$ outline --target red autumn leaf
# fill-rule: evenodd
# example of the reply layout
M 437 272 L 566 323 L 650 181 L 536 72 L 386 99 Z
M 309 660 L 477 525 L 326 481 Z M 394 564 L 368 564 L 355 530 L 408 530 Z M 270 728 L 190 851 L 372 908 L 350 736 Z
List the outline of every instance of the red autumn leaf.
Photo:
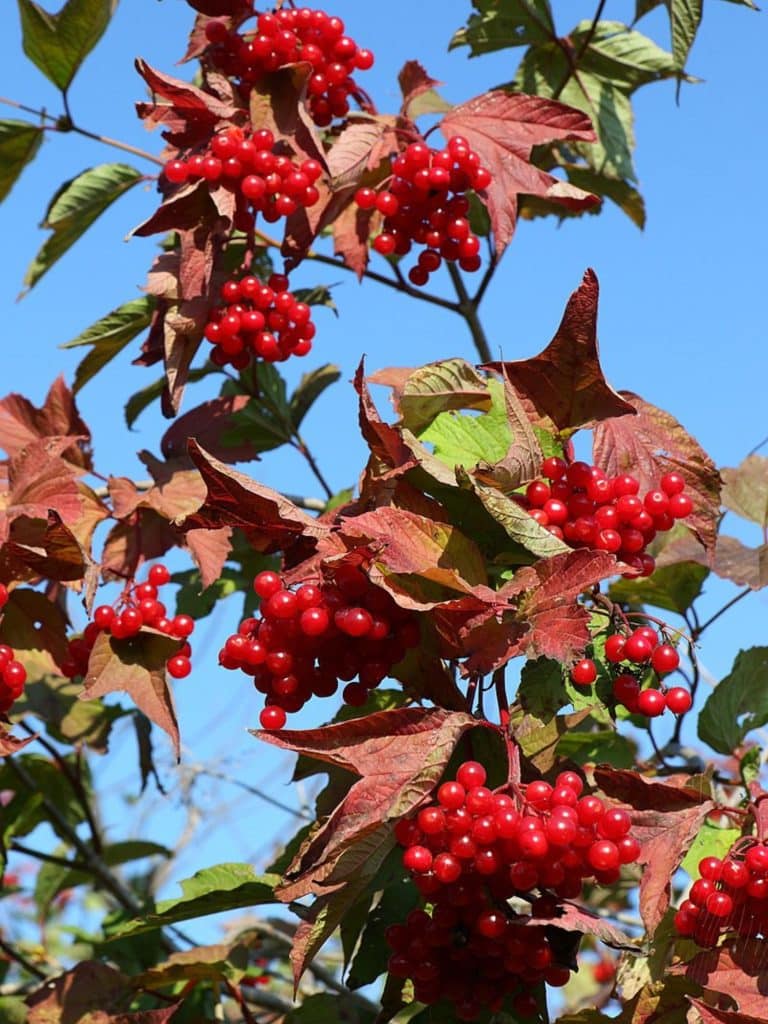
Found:
M 411 104 L 417 97 L 443 84 L 442 82 L 431 77 L 418 60 L 408 60 L 398 74 L 398 81 L 402 95 L 401 113 L 406 115 Z
M 768 996 L 768 966 L 766 962 L 765 939 L 739 939 L 730 944 L 700 953 L 687 963 L 674 964 L 668 970 L 673 975 L 680 975 L 700 985 L 707 991 L 727 996 L 738 1005 L 739 1015 L 734 1017 L 732 1024 L 744 1024 L 738 1018 L 744 1015 L 751 1015 L 761 1022 L 766 1020 L 766 1000 Z
M 710 554 L 714 550 L 720 511 L 720 477 L 715 465 L 699 444 L 673 416 L 630 392 L 621 392 L 622 396 L 637 410 L 634 416 L 620 416 L 597 425 L 594 432 L 593 461 L 609 475 L 630 473 L 638 479 L 642 490 L 657 489 L 661 476 L 672 471 L 680 473 L 685 479 L 687 492 L 693 500 L 693 512 L 686 522 Z
M 90 1024 L 168 1024 L 181 1005 L 179 1001 L 158 1009 L 133 1012 L 121 1012 L 132 992 L 133 987 L 131 979 L 111 966 L 95 961 L 83 961 L 67 972 L 52 980 L 48 980 L 25 1000 L 29 1009 L 28 1024 L 74 1024 L 81 1021 Z
M 166 459 L 186 455 L 188 438 L 193 437 L 213 455 L 228 463 L 258 459 L 258 448 L 244 440 L 234 445 L 227 445 L 222 437 L 232 424 L 232 417 L 250 403 L 248 395 L 220 396 L 195 407 L 177 419 L 161 439 L 161 450 Z
M 232 532 L 230 527 L 223 527 L 219 529 L 195 529 L 187 530 L 185 537 L 186 545 L 200 572 L 201 585 L 204 589 L 216 582 L 221 576 L 222 569 L 231 549 L 231 538 Z
M 354 386 L 359 396 L 359 423 L 362 435 L 370 450 L 373 459 L 384 467 L 395 470 L 401 473 L 416 466 L 417 462 L 409 448 L 404 442 L 400 431 L 382 420 L 371 397 L 364 375 L 364 361 L 361 360 L 354 378 Z
M 130 232 L 131 236 L 146 237 L 156 233 L 164 233 L 170 231 L 188 231 L 206 223 L 212 223 L 217 214 L 216 208 L 212 200 L 208 185 L 203 180 L 184 186 L 164 200 L 153 214 Z
M 167 520 L 150 509 L 139 509 L 134 515 L 114 526 L 107 535 L 101 557 L 102 570 L 106 574 L 112 574 L 119 579 L 133 578 L 142 562 L 161 557 L 173 547 L 183 542 L 181 531 L 173 527 Z
M 634 771 L 601 766 L 597 766 L 594 773 L 596 783 L 605 794 L 630 805 L 637 810 L 648 810 L 673 811 L 682 810 L 701 804 L 703 799 L 701 791 L 690 785 L 691 776 L 683 774 L 666 776 L 663 783 L 648 779 Z
M 719 1009 L 692 997 L 690 1001 L 700 1016 L 702 1024 L 764 1024 L 765 1016 L 757 1017 L 737 1012 Z
M 55 510 L 49 510 L 47 520 L 20 517 L 12 523 L 10 539 L 2 551 L 3 560 L 10 557 L 36 574 L 50 580 L 67 581 L 81 581 L 92 561 L 74 534 L 63 522 Z
M 550 418 L 559 430 L 566 431 L 592 424 L 597 421 L 634 412 L 633 406 L 610 387 L 604 377 L 600 363 L 597 336 L 597 321 L 599 286 L 595 273 L 591 269 L 586 271 L 579 287 L 570 297 L 557 332 L 547 347 L 537 356 L 524 360 L 489 364 L 492 368 L 506 375 L 515 389 L 531 401 L 539 413 Z
M 37 738 L 37 734 L 21 738 L 14 736 L 0 723 L 0 756 L 7 756 L 15 754 Z
M 512 580 L 498 592 L 500 598 L 509 599 L 519 595 L 517 615 L 518 621 L 530 625 L 521 647 L 529 657 L 543 656 L 565 662 L 582 652 L 588 640 L 588 613 L 575 601 L 580 594 L 597 583 L 615 574 L 617 563 L 615 557 L 607 553 L 581 549 L 538 561 L 532 566 L 519 569 Z
M 317 521 L 278 492 L 259 484 L 209 455 L 193 440 L 189 441 L 189 453 L 201 473 L 207 489 L 207 497 L 198 511 L 187 519 L 183 529 L 198 528 L 242 527 L 257 550 L 264 552 L 286 550 L 303 541 L 298 550 L 315 548 L 318 540 L 328 534 L 330 527 Z
M 45 670 L 55 672 L 58 665 L 68 656 L 67 634 L 67 619 L 59 606 L 51 601 L 43 592 L 25 588 L 14 588 L 4 609 L 0 627 L 0 641 L 13 647 L 22 662 L 30 658 Z
M 30 443 L 45 438 L 71 437 L 71 444 L 62 451 L 62 458 L 83 470 L 92 470 L 92 458 L 90 445 L 91 433 L 79 414 L 73 394 L 60 375 L 51 386 L 41 408 L 37 408 L 25 397 L 12 392 L 0 401 L 0 445 L 11 458 L 17 455 Z
M 189 4 L 197 11 L 211 17 L 228 16 L 239 18 L 252 12 L 252 5 L 245 0 L 188 0 Z
M 250 120 L 254 128 L 266 128 L 272 132 L 276 140 L 287 143 L 299 159 L 314 159 L 327 169 L 325 151 L 306 105 L 307 83 L 313 72 L 312 65 L 306 61 L 301 61 L 260 76 L 252 86 L 250 96 Z
M 357 184 L 364 172 L 376 170 L 382 160 L 392 151 L 397 152 L 399 147 L 391 118 L 372 117 L 353 121 L 345 126 L 327 153 L 327 161 L 334 189 Z
M 369 239 L 374 232 L 373 221 L 381 216 L 376 210 L 361 210 L 351 202 L 336 218 L 333 223 L 334 254 L 342 258 L 345 264 L 361 279 L 369 261 Z
M 523 94 L 492 90 L 454 108 L 443 119 L 439 127 L 446 140 L 457 134 L 466 138 L 492 176 L 492 182 L 485 191 L 497 256 L 502 254 L 513 236 L 517 217 L 517 196 L 521 194 L 540 197 L 579 211 L 600 202 L 598 197 L 564 182 L 530 163 L 532 147 L 558 140 L 594 141 L 596 136 L 589 118 L 583 113 L 556 101 Z
M 258 737 L 272 744 L 352 772 L 360 776 L 327 820 L 309 836 L 285 874 L 285 880 L 277 895 L 288 901 L 311 892 L 322 893 L 341 886 L 358 871 L 369 855 L 384 843 L 391 844 L 391 832 L 394 822 L 413 811 L 430 792 L 442 775 L 460 736 L 470 728 L 489 725 L 463 713 L 413 707 L 375 713 L 366 717 L 307 731 L 256 732 Z
M 525 926 L 553 926 L 564 931 L 590 935 L 614 949 L 624 949 L 637 952 L 638 946 L 622 931 L 590 910 L 568 900 L 562 900 L 553 908 L 551 913 L 538 914 L 535 904 L 531 916 L 522 922 Z
M 247 113 L 233 104 L 181 80 L 170 77 L 154 69 L 141 59 L 137 59 L 135 65 L 138 72 L 144 79 L 152 92 L 155 103 L 137 105 L 139 115 L 151 128 L 160 123 L 166 125 L 163 137 L 178 147 L 188 147 L 207 140 L 219 125 L 228 125 L 238 117 L 244 122 Z M 158 97 L 166 103 L 155 102 Z
M 165 667 L 167 660 L 177 652 L 181 641 L 146 629 L 131 638 L 118 640 L 102 632 L 96 639 L 90 657 L 87 674 L 84 679 L 84 689 L 80 696 L 80 700 L 90 700 L 116 692 L 126 692 L 145 715 L 169 735 L 178 759 L 180 752 L 179 733 L 172 693 L 167 681 Z
M 717 535 L 714 554 L 708 557 L 703 549 L 690 532 L 686 532 L 664 545 L 657 558 L 657 567 L 667 566 L 689 561 L 696 562 L 712 569 L 715 574 L 740 586 L 748 586 L 755 591 L 768 585 L 768 544 L 762 544 L 753 548 L 747 546 L 736 538 L 721 534 Z

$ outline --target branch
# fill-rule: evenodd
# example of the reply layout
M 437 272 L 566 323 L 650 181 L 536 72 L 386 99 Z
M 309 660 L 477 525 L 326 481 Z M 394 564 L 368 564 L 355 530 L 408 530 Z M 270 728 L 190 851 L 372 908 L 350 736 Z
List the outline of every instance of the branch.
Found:
M 751 588 L 747 587 L 733 598 L 730 600 L 707 620 L 702 624 L 696 626 L 692 632 L 692 636 L 694 640 L 698 640 L 705 630 L 712 624 L 722 615 L 745 597 L 753 592 Z
M 466 321 L 473 339 L 480 361 L 485 363 L 492 361 L 492 355 L 481 323 L 478 315 L 477 304 L 469 295 L 458 267 L 450 261 L 446 265 L 458 298 L 458 310 Z
M 333 491 L 329 485 L 320 469 L 318 464 L 307 445 L 297 430 L 294 435 L 294 439 L 291 443 L 294 448 L 303 456 L 327 497 L 330 500 L 333 496 Z
M 164 167 L 164 162 L 153 154 L 132 145 L 89 130 L 76 125 L 69 114 L 57 117 L 49 114 L 44 110 L 30 107 L 5 97 L 0 97 L 0 103 L 36 115 L 42 120 L 50 123 L 45 125 L 45 129 L 56 131 L 61 133 L 74 132 L 83 136 L 149 161 L 160 167 Z
M 10 959 L 18 964 L 29 973 L 41 980 L 47 980 L 47 975 L 38 968 L 21 953 L 9 944 L 0 936 L 0 948 L 6 955 Z
M 86 873 L 90 873 L 90 866 L 83 861 L 71 860 L 28 847 L 14 840 L 9 844 L 9 848 L 14 851 L 41 861 L 58 865 L 76 871 L 81 871 Z

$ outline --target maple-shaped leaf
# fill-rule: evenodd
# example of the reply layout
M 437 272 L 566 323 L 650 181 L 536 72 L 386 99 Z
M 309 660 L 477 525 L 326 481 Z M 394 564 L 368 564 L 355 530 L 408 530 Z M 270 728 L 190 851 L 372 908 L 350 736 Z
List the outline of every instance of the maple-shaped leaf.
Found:
M 10 756 L 20 751 L 35 739 L 37 734 L 21 738 L 13 735 L 0 723 L 0 756 Z
M 116 692 L 126 692 L 145 715 L 168 734 L 178 759 L 180 755 L 179 729 L 171 690 L 166 679 L 166 661 L 179 650 L 180 641 L 150 630 L 143 630 L 131 638 L 118 640 L 102 632 L 97 638 L 91 652 L 81 700 L 91 700 Z
M 597 322 L 599 287 L 595 272 L 588 268 L 580 285 L 571 295 L 556 334 L 544 350 L 536 356 L 523 360 L 489 364 L 492 368 L 505 373 L 516 390 L 531 401 L 539 413 L 550 418 L 558 430 L 566 432 L 610 418 L 635 413 L 635 408 L 606 382 L 600 363 L 597 336 Z
M 66 385 L 63 376 L 59 376 L 50 387 L 42 406 L 38 408 L 22 395 L 11 393 L 0 401 L 0 446 L 12 457 L 18 455 L 29 443 L 45 438 L 71 437 L 71 444 L 62 451 L 62 458 L 85 471 L 93 469 L 90 443 L 91 435 L 89 429 L 79 414 L 72 391 Z
M 0 642 L 11 645 L 30 673 L 32 666 L 41 671 L 54 673 L 68 655 L 67 635 L 67 619 L 58 604 L 50 600 L 44 592 L 16 586 L 11 593 L 0 621 Z
M 286 550 L 295 546 L 306 556 L 316 545 L 318 540 L 330 533 L 330 527 L 320 522 L 299 508 L 278 492 L 262 485 L 227 466 L 204 451 L 194 440 L 190 440 L 188 448 L 190 455 L 201 473 L 207 489 L 207 496 L 200 509 L 186 520 L 184 528 L 218 528 L 226 526 L 243 528 L 256 549 L 263 552 Z
M 153 95 L 154 102 L 137 104 L 138 114 L 150 128 L 160 123 L 166 127 L 162 136 L 177 147 L 188 147 L 209 140 L 215 129 L 229 125 L 239 117 L 242 124 L 246 118 L 246 112 L 231 102 L 227 102 L 184 81 L 170 77 L 154 69 L 142 59 L 137 59 L 135 65 L 138 72 L 146 82 Z M 166 102 L 157 102 L 157 98 Z
M 632 771 L 610 769 L 606 767 L 595 769 L 595 781 L 606 794 L 620 799 L 632 807 L 632 833 L 642 845 L 637 863 L 650 866 L 641 877 L 639 897 L 640 914 L 650 935 L 654 933 L 669 907 L 671 879 L 700 830 L 708 814 L 716 806 L 700 792 L 688 785 L 688 779 L 680 776 L 679 785 L 649 781 Z
M 614 556 L 607 553 L 582 549 L 559 554 L 518 570 L 513 578 L 498 593 L 500 598 L 517 598 L 517 620 L 530 626 L 524 638 L 525 653 L 532 658 L 543 656 L 566 663 L 583 650 L 589 638 L 587 611 L 575 600 L 582 592 L 616 573 L 618 564 Z
M 662 475 L 671 472 L 679 472 L 686 481 L 686 490 L 693 502 L 693 513 L 684 521 L 711 555 L 715 546 L 720 510 L 720 476 L 713 462 L 700 445 L 673 416 L 630 392 L 625 391 L 620 394 L 635 409 L 635 416 L 622 416 L 599 423 L 594 430 L 593 461 L 609 475 L 630 473 L 639 481 L 641 491 L 657 488 Z
M 297 156 L 303 159 L 311 158 L 317 160 L 323 168 L 327 168 L 325 151 L 319 137 L 317 129 L 306 107 L 307 83 L 313 72 L 313 66 L 307 61 L 300 61 L 259 76 L 252 86 L 250 94 L 250 121 L 254 128 L 270 130 L 276 139 L 288 144 Z
M 596 136 L 588 115 L 556 101 L 524 94 L 493 90 L 452 109 L 440 123 L 440 129 L 447 141 L 456 134 L 465 137 L 493 178 L 485 192 L 498 257 L 502 254 L 513 236 L 517 217 L 517 196 L 522 194 L 540 197 L 572 209 L 585 209 L 599 202 L 597 197 L 548 174 L 530 162 L 532 147 L 559 140 L 593 142 Z
M 369 857 L 389 849 L 393 843 L 393 823 L 411 812 L 426 798 L 442 775 L 461 735 L 470 728 L 489 725 L 465 713 L 413 707 L 386 711 L 313 730 L 253 733 L 264 741 L 348 771 L 360 776 L 333 812 L 318 828 L 312 830 L 284 875 L 284 883 L 276 892 L 286 902 L 312 892 L 319 894 L 339 888 L 356 875 Z
M 732 1024 L 743 1024 L 740 1016 L 756 1017 L 761 1022 L 766 1019 L 766 1002 L 768 990 L 768 968 L 764 938 L 740 939 L 730 944 L 701 952 L 687 963 L 674 964 L 669 969 L 670 975 L 683 977 L 702 986 L 708 992 L 729 997 L 729 1002 L 735 1002 L 740 1013 L 734 1017 Z

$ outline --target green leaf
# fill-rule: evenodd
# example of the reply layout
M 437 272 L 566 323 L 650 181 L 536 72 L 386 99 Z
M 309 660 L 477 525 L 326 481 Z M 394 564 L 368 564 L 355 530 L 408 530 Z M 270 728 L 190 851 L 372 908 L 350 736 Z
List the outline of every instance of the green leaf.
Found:
M 136 934 L 177 922 L 234 909 L 275 903 L 274 889 L 281 879 L 278 875 L 257 875 L 251 865 L 239 863 L 226 863 L 200 870 L 191 877 L 180 882 L 183 896 L 177 899 L 165 900 L 156 905 L 155 911 L 122 925 L 110 938 L 115 938 Z
M 512 439 L 504 399 L 503 385 L 499 381 L 489 380 L 488 387 L 491 397 L 491 406 L 489 410 L 478 415 L 449 411 L 438 414 L 427 428 L 419 436 L 419 440 L 433 445 L 434 456 L 450 467 L 463 466 L 469 470 L 480 462 L 495 463 L 503 459 L 509 449 Z
M 751 730 L 760 727 L 768 722 L 768 647 L 754 647 L 738 653 L 731 673 L 718 684 L 707 699 L 698 720 L 698 734 L 700 739 L 718 752 L 730 755 L 740 745 Z
M 211 613 L 216 604 L 221 600 L 243 589 L 245 581 L 243 574 L 232 569 L 224 568 L 216 581 L 205 589 L 201 589 L 201 579 L 199 570 L 188 570 L 172 575 L 172 582 L 181 585 L 176 597 L 176 612 L 190 615 L 196 620 L 202 619 Z
M 0 202 L 7 196 L 24 167 L 34 158 L 42 142 L 44 130 L 39 126 L 12 119 L 0 120 Z
M 754 454 L 749 456 L 736 468 L 724 468 L 721 472 L 724 483 L 721 498 L 724 506 L 743 518 L 756 523 L 764 530 L 768 524 L 768 458 Z
M 358 1004 L 354 1004 L 354 1017 L 350 1017 L 349 1008 L 338 995 L 327 992 L 313 994 L 305 998 L 300 1005 L 289 1012 L 283 1019 L 285 1024 L 343 1024 L 354 1019 L 355 1024 L 372 1024 L 376 1012 Z
M 665 6 L 669 17 L 673 55 L 679 70 L 683 69 L 700 24 L 703 11 L 703 0 L 636 0 L 635 11 L 635 22 L 658 6 Z M 754 8 L 753 0 L 732 0 L 732 2 L 743 3 Z
M 637 751 L 633 743 L 625 737 L 612 730 L 607 729 L 588 732 L 573 730 L 562 736 L 557 747 L 557 753 L 582 765 L 607 762 L 616 768 L 630 769 L 635 765 Z
M 49 80 L 62 91 L 66 92 L 82 62 L 102 37 L 117 6 L 118 0 L 69 0 L 57 14 L 51 14 L 32 0 L 18 0 L 23 37 L 23 50 L 29 58 Z
M 449 50 L 464 45 L 469 46 L 471 57 L 507 48 L 544 42 L 550 36 L 546 27 L 554 24 L 549 0 L 519 0 L 514 4 L 500 5 L 497 0 L 473 0 L 473 7 L 479 12 L 470 16 L 467 26 L 456 31 L 449 45 Z
M 341 373 L 340 368 L 332 364 L 325 364 L 303 375 L 298 385 L 290 398 L 289 407 L 291 421 L 297 431 L 309 410 L 315 402 L 326 389 L 340 379 Z
M 719 828 L 706 820 L 681 863 L 681 867 L 694 879 L 698 877 L 698 864 L 704 857 L 714 857 L 723 858 L 736 840 L 740 837 L 741 833 L 739 829 L 727 828 Z
M 62 185 L 50 202 L 41 226 L 53 230 L 53 235 L 48 238 L 28 268 L 24 281 L 28 292 L 111 204 L 143 178 L 139 171 L 125 164 L 114 163 L 99 165 L 89 169 Z
M 144 296 L 125 303 L 97 321 L 74 339 L 60 346 L 65 349 L 88 345 L 93 347 L 77 367 L 72 391 L 76 393 L 140 333 L 150 325 L 155 304 L 154 297 Z
M 612 600 L 634 606 L 650 605 L 683 615 L 700 595 L 703 583 L 709 574 L 709 570 L 705 566 L 692 562 L 681 562 L 658 568 L 651 577 L 643 579 L 623 579 L 611 584 L 608 594 Z
M 332 297 L 331 291 L 328 286 L 318 285 L 311 288 L 299 288 L 292 291 L 297 300 L 311 306 L 322 306 L 331 310 L 338 318 L 338 309 Z
M 758 746 L 754 746 L 749 749 L 740 760 L 739 768 L 743 785 L 747 788 L 754 782 L 758 781 L 761 773 L 763 754 L 762 749 Z
M 25 1024 L 28 1020 L 28 1007 L 24 998 L 13 996 L 0 996 L 0 1019 L 5 1024 Z
M 225 386 L 222 393 L 227 394 L 230 390 L 253 395 L 251 402 L 231 416 L 231 425 L 222 436 L 222 443 L 233 446 L 246 442 L 258 452 L 269 451 L 289 442 L 295 433 L 287 398 L 285 380 L 271 363 L 258 362 L 242 373 L 240 382 Z
M 166 378 L 162 377 L 135 394 L 129 399 L 124 408 L 124 415 L 127 427 L 131 429 L 139 416 L 144 410 L 161 396 L 166 384 Z M 201 368 L 190 370 L 187 379 L 187 383 L 193 383 L 202 379 L 213 373 L 221 373 L 220 369 L 211 363 Z
M 385 931 L 391 925 L 405 921 L 407 915 L 417 904 L 419 900 L 418 891 L 410 880 L 399 879 L 384 891 L 378 903 L 370 913 L 365 927 L 347 979 L 348 986 L 354 990 L 373 982 L 385 971 L 389 950 L 385 937 Z
M 571 183 L 584 190 L 609 199 L 640 229 L 644 228 L 646 220 L 645 202 L 639 191 L 627 182 L 605 173 L 565 162 L 563 167 Z M 590 208 L 597 212 L 597 208 Z

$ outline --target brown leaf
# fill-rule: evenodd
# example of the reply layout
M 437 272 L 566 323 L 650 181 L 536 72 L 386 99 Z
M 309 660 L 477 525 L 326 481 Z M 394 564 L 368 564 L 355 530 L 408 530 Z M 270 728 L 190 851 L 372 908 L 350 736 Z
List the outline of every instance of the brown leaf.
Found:
M 526 926 L 538 927 L 549 925 L 568 932 L 575 932 L 586 935 L 591 935 L 612 948 L 622 950 L 638 951 L 638 945 L 627 935 L 604 918 L 600 917 L 589 909 L 567 900 L 561 900 L 552 912 L 542 916 L 537 916 L 535 904 L 531 917 L 525 919 L 520 923 Z
M 10 394 L 0 401 L 0 446 L 12 457 L 19 455 L 31 442 L 46 438 L 70 437 L 72 442 L 62 451 L 62 458 L 83 470 L 92 470 L 92 457 L 90 445 L 90 430 L 80 416 L 73 394 L 64 381 L 63 376 L 59 376 L 51 386 L 41 408 L 37 408 L 25 397 L 15 393 Z
M 364 361 L 361 360 L 354 378 L 354 386 L 359 396 L 359 423 L 362 435 L 368 446 L 374 459 L 385 467 L 403 472 L 416 466 L 417 462 L 409 448 L 404 442 L 400 431 L 382 420 L 371 397 L 364 375 Z
M 690 531 L 684 530 L 679 536 L 675 536 L 661 548 L 656 557 L 657 568 L 674 565 L 684 562 L 695 562 L 712 569 L 715 574 L 740 586 L 748 586 L 755 591 L 768 585 L 768 544 L 763 544 L 753 548 L 748 547 L 735 538 L 721 534 L 717 535 L 714 554 L 709 557 Z
M 555 101 L 539 97 L 492 90 L 454 108 L 440 123 L 440 129 L 447 141 L 456 134 L 465 137 L 492 175 L 492 181 L 486 191 L 497 256 L 502 254 L 513 236 L 517 217 L 517 196 L 521 194 L 537 196 L 578 211 L 600 202 L 597 197 L 548 174 L 530 162 L 532 147 L 558 140 L 594 141 L 596 137 L 589 118 L 581 112 Z
M 622 392 L 622 397 L 632 405 L 637 414 L 631 417 L 621 416 L 598 424 L 594 430 L 593 459 L 609 476 L 629 472 L 639 480 L 641 489 L 657 488 L 662 475 L 673 471 L 678 472 L 685 478 L 687 490 L 694 504 L 693 513 L 685 522 L 711 555 L 715 545 L 720 508 L 720 476 L 714 464 L 695 439 L 671 415 L 630 392 Z
M 250 97 L 250 119 L 254 130 L 263 128 L 270 129 L 277 140 L 288 143 L 298 156 L 317 160 L 327 169 L 325 153 L 314 124 L 309 114 L 305 103 L 307 82 L 313 71 L 312 65 L 305 61 L 289 65 L 259 77 L 252 87 Z
M 701 1024 L 764 1024 L 766 1016 L 756 1017 L 738 1012 L 719 1009 L 692 997 L 689 1001 L 696 1010 L 701 1020 Z
M 171 231 L 188 231 L 196 228 L 203 223 L 213 223 L 217 213 L 216 208 L 211 198 L 209 187 L 203 179 L 180 188 L 165 199 L 153 214 L 130 232 L 131 236 L 146 237 L 156 233 L 163 233 Z
M 7 756 L 15 754 L 37 738 L 37 734 L 21 738 L 11 735 L 0 722 L 0 756 Z
M 599 287 L 595 271 L 587 270 L 579 287 L 570 297 L 557 332 L 547 347 L 537 356 L 524 360 L 489 364 L 492 368 L 504 373 L 517 391 L 522 393 L 533 402 L 538 412 L 549 417 L 561 432 L 593 424 L 597 421 L 634 412 L 634 407 L 617 393 L 606 381 L 600 364 L 597 337 L 597 320 Z
M 285 901 L 312 892 L 319 894 L 341 886 L 358 872 L 372 852 L 392 843 L 391 829 L 394 823 L 417 807 L 441 777 L 459 738 L 469 728 L 488 725 L 464 713 L 414 707 L 375 713 L 366 717 L 307 731 L 258 732 L 253 734 L 272 744 L 361 775 L 327 820 L 310 835 L 285 874 L 285 881 L 277 894 Z
M 597 765 L 594 774 L 595 782 L 606 795 L 630 805 L 637 810 L 656 810 L 673 812 L 703 804 L 702 791 L 691 784 L 691 776 L 685 774 L 666 776 L 664 782 L 648 779 L 634 771 L 614 768 L 606 765 Z
M 411 103 L 419 96 L 443 84 L 441 81 L 432 78 L 418 60 L 408 60 L 398 74 L 398 81 L 402 95 L 401 114 L 407 115 Z
M 160 123 L 168 127 L 162 136 L 178 147 L 189 147 L 208 140 L 218 126 L 226 126 L 238 119 L 243 122 L 246 116 L 245 111 L 184 81 L 172 78 L 154 69 L 141 59 L 137 59 L 134 66 L 147 83 L 153 94 L 154 103 L 137 105 L 139 115 L 150 128 Z M 156 103 L 158 97 L 168 103 Z
M 6 537 L 10 522 L 20 516 L 47 520 L 49 509 L 55 508 L 62 520 L 68 524 L 73 523 L 80 515 L 83 505 L 76 477 L 77 470 L 61 457 L 70 445 L 68 438 L 47 438 L 31 442 L 8 463 L 8 492 L 0 495 L 0 518 L 3 522 L 3 529 Z
M 540 445 L 524 407 L 506 373 L 503 373 L 503 381 L 506 413 L 512 436 L 510 447 L 503 459 L 491 466 L 479 465 L 473 470 L 473 476 L 483 483 L 490 483 L 508 494 L 517 489 L 520 485 L 536 478 L 540 472 L 543 455 Z
M 343 127 L 327 154 L 327 159 L 333 190 L 352 185 L 356 186 L 365 171 L 374 169 L 382 155 L 380 149 L 382 141 L 392 130 L 391 125 L 386 119 L 372 118 L 357 119 Z
M 730 944 L 699 953 L 690 962 L 674 964 L 668 969 L 671 975 L 680 975 L 699 984 L 707 991 L 724 995 L 736 1003 L 741 1015 L 751 1015 L 763 1022 L 766 1018 L 766 1007 L 768 1003 L 768 971 L 765 954 L 765 939 L 739 939 Z M 731 1024 L 742 1024 L 741 1020 L 735 1017 Z
M 13 589 L 0 622 L 0 641 L 13 647 L 19 658 L 29 669 L 31 663 L 44 672 L 57 672 L 57 668 L 68 655 L 67 635 L 67 619 L 58 605 L 54 603 L 41 591 L 18 587 Z
M 186 532 L 185 537 L 186 544 L 200 572 L 201 587 L 205 588 L 213 584 L 220 578 L 222 568 L 232 548 L 231 540 L 232 532 L 231 527 L 223 527 L 218 529 L 191 529 Z
M 49 510 L 47 520 L 20 517 L 12 524 L 10 538 L 2 553 L 3 557 L 10 555 L 37 575 L 53 580 L 74 582 L 82 580 L 92 562 L 75 535 L 63 522 L 55 510 Z
M 374 231 L 374 221 L 381 216 L 374 210 L 361 210 L 351 202 L 336 218 L 333 223 L 334 254 L 342 258 L 345 264 L 361 279 L 369 261 L 369 240 Z
M 207 488 L 207 497 L 197 512 L 188 518 L 183 528 L 214 528 L 239 526 L 244 530 L 258 551 L 267 552 L 289 549 L 298 544 L 301 549 L 313 549 L 319 539 L 327 535 L 331 529 L 299 508 L 278 492 L 259 484 L 209 455 L 193 440 L 189 441 L 189 453 L 200 471 Z
M 223 437 L 232 424 L 232 417 L 250 403 L 250 398 L 245 394 L 219 397 L 202 403 L 178 418 L 161 439 L 161 451 L 167 459 L 186 455 L 188 438 L 193 437 L 213 455 L 228 463 L 259 459 L 258 447 L 243 440 L 234 445 L 225 444 Z
M 768 523 L 768 458 L 752 453 L 736 468 L 725 468 L 721 471 L 723 480 L 722 501 L 724 506 L 744 518 L 754 522 L 764 529 Z
M 143 629 L 133 638 L 118 640 L 103 633 L 96 638 L 91 654 L 81 699 L 90 700 L 116 692 L 126 692 L 145 715 L 169 735 L 178 759 L 180 752 L 179 733 L 172 693 L 167 681 L 165 667 L 167 660 L 177 652 L 180 642 L 174 638 Z
M 391 402 L 406 427 L 417 434 L 426 428 L 440 412 L 461 409 L 473 409 L 487 411 L 491 408 L 491 396 L 485 379 L 465 359 L 451 358 L 413 369 L 393 367 L 381 370 L 371 375 L 368 379 L 371 383 L 382 384 L 392 388 Z

